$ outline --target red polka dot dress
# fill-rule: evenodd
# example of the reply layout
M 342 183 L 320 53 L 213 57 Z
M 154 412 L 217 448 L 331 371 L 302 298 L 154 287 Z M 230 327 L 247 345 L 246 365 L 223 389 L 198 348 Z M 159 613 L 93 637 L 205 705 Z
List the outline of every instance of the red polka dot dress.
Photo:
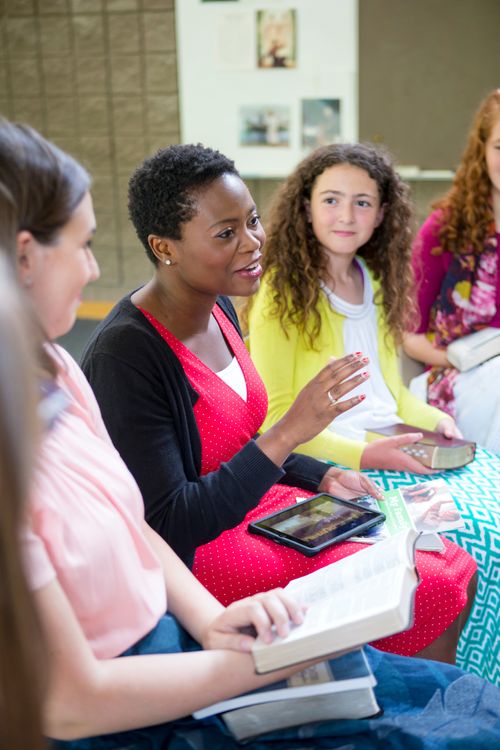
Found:
M 216 540 L 197 548 L 193 571 L 197 578 L 224 604 L 276 586 L 284 586 L 287 582 L 363 549 L 365 545 L 349 542 L 338 544 L 310 558 L 292 549 L 278 545 L 269 540 L 248 533 L 247 526 L 249 522 L 295 502 L 297 497 L 307 497 L 314 494 L 299 488 L 276 484 L 266 494 L 240 525 L 224 532 Z M 192 386 L 199 395 L 194 411 L 202 446 L 202 474 L 215 471 L 254 436 L 263 422 L 267 408 L 267 395 L 263 384 L 237 331 L 221 309 L 215 305 L 214 315 L 230 348 L 237 359 L 246 381 L 247 397 L 246 402 L 150 314 L 143 312 L 177 356 Z M 431 643 L 449 627 L 465 606 L 467 585 L 476 568 L 474 561 L 465 551 L 444 539 L 445 553 L 417 552 L 417 566 L 421 580 L 416 596 L 414 625 L 410 630 L 379 641 L 375 645 L 381 649 L 405 655 L 413 655 Z

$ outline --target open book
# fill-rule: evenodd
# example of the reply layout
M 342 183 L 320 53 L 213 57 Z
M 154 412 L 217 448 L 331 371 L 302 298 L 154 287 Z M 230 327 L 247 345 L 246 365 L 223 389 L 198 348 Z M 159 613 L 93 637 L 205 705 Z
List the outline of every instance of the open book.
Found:
M 491 358 L 500 354 L 500 329 L 493 327 L 487 327 L 456 340 L 448 345 L 447 350 L 447 358 L 452 365 L 461 371 L 466 371 Z
M 352 541 L 371 543 L 379 542 L 407 528 L 414 528 L 420 532 L 416 545 L 416 549 L 431 551 L 444 551 L 444 545 L 438 533 L 463 528 L 465 524 L 450 492 L 449 486 L 442 478 L 404 486 L 384 492 L 384 501 L 378 501 L 368 495 L 358 502 L 375 510 L 381 510 L 386 516 L 385 522 L 374 527 L 361 536 L 353 537 Z
M 201 719 L 214 714 L 220 714 L 233 735 L 239 740 L 276 730 L 317 721 L 340 719 L 362 718 L 375 715 L 380 711 L 373 690 L 376 681 L 362 650 L 359 649 L 334 659 L 314 665 L 294 675 L 286 681 L 281 681 L 243 695 L 214 704 L 193 714 L 195 718 Z
M 447 438 L 443 435 L 434 431 L 429 431 L 403 423 L 398 423 L 366 432 L 366 438 L 369 442 L 378 439 L 408 433 L 420 432 L 424 435 L 418 442 L 399 448 L 428 468 L 445 470 L 459 468 L 469 463 L 474 459 L 476 446 L 474 442 L 456 438 Z
M 290 582 L 285 589 L 293 597 L 307 606 L 304 622 L 299 626 L 293 627 L 286 638 L 276 636 L 270 645 L 257 638 L 253 647 L 253 655 L 257 673 L 264 673 L 303 661 L 341 652 L 409 628 L 412 624 L 414 596 L 418 581 L 414 560 L 415 543 L 418 535 L 413 528 L 408 529 L 382 542 Z

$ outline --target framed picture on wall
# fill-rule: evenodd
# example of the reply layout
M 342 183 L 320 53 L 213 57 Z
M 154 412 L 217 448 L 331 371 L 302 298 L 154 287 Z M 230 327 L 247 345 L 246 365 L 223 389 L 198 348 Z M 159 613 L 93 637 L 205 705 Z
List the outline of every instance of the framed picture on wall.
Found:
M 357 141 L 358 32 L 357 19 L 358 0 L 242 0 L 238 2 L 189 0 L 175 0 L 175 13 L 178 43 L 179 110 L 182 143 L 206 143 L 234 159 L 241 174 L 248 178 L 281 179 L 289 174 L 315 143 L 339 139 L 351 142 Z M 318 23 L 327 33 L 319 33 Z
M 312 149 L 316 147 L 333 143 L 337 143 L 342 140 L 341 117 L 341 104 L 340 99 L 327 99 L 320 98 L 316 99 L 302 99 L 302 146 L 308 149 Z
M 240 146 L 286 147 L 290 145 L 290 107 L 277 105 L 253 106 L 241 106 L 239 111 L 240 131 L 240 136 L 239 140 Z
M 258 10 L 256 16 L 257 38 L 257 67 L 262 68 L 296 68 L 296 10 Z

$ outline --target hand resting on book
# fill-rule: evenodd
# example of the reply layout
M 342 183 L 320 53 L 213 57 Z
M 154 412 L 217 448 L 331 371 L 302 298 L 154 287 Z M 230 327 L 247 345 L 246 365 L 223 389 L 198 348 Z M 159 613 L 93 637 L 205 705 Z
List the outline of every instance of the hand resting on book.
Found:
M 432 474 L 436 471 L 425 466 L 416 459 L 404 452 L 405 447 L 418 442 L 423 437 L 422 433 L 410 432 L 376 440 L 375 442 L 370 442 L 365 448 L 361 457 L 360 468 L 365 469 L 375 468 L 408 472 L 418 474 Z M 436 425 L 435 432 L 439 433 L 448 439 L 457 438 L 462 439 L 463 437 L 454 420 L 450 417 L 445 417 Z
M 375 468 L 382 469 L 400 471 L 405 471 L 417 474 L 434 474 L 433 470 L 424 466 L 414 458 L 404 452 L 404 447 L 418 442 L 422 437 L 422 433 L 406 433 L 401 435 L 380 439 L 367 444 L 361 457 L 360 468 L 365 469 Z
M 282 637 L 287 637 L 291 624 L 298 625 L 303 623 L 305 607 L 296 602 L 293 597 L 288 594 L 280 587 L 263 593 L 234 602 L 221 612 L 209 625 L 202 640 L 203 649 L 227 649 L 246 652 L 250 652 L 257 636 L 261 638 L 263 642 L 268 643 L 272 642 L 274 636 L 273 625 L 277 634 Z M 251 635 L 252 629 L 256 635 Z
M 438 424 L 435 428 L 435 431 L 442 434 L 446 437 L 450 439 L 454 437 L 456 438 L 463 439 L 463 435 L 456 424 L 454 420 L 450 417 L 444 417 Z

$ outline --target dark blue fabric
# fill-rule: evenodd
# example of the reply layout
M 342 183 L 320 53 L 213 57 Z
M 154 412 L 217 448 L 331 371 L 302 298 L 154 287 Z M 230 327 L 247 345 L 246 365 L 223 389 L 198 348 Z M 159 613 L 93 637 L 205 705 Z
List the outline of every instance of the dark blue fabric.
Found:
M 55 750 L 232 750 L 239 747 L 248 750 L 312 750 L 326 748 L 345 750 L 497 750 L 500 746 L 500 690 L 491 684 L 450 665 L 384 653 L 368 646 L 365 650 L 378 682 L 376 690 L 377 699 L 384 712 L 380 718 L 352 721 L 331 721 L 273 733 L 247 743 L 238 743 L 231 738 L 220 719 L 196 721 L 191 718 L 143 729 L 70 742 L 53 742 Z M 167 614 L 160 621 L 157 627 L 123 655 L 170 653 L 199 649 L 198 644 Z

